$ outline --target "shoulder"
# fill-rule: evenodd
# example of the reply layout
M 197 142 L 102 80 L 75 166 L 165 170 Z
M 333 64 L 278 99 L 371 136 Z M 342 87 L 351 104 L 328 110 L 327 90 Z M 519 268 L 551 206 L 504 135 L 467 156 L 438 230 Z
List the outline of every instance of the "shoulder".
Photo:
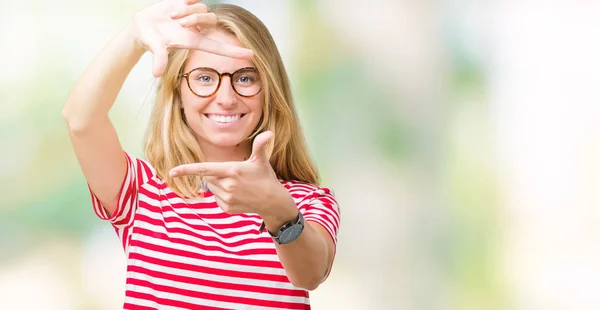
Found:
M 329 196 L 335 200 L 335 195 L 332 189 L 327 187 L 318 186 L 314 184 L 293 180 L 287 181 L 280 181 L 283 186 L 287 189 L 294 199 L 300 199 L 304 200 L 307 199 L 311 199 L 324 196 Z
M 128 159 L 129 164 L 133 171 L 135 171 L 138 177 L 144 177 L 144 179 L 154 178 L 157 175 L 156 170 L 147 160 L 138 157 L 134 154 L 129 152 L 125 152 Z

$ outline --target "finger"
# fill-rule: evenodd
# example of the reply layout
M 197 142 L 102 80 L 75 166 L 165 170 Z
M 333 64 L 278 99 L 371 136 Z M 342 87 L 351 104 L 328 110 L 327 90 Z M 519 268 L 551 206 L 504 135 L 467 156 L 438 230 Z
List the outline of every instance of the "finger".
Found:
M 222 163 L 209 162 L 200 163 L 186 164 L 178 166 L 170 170 L 169 176 L 176 177 L 186 175 L 195 175 L 210 176 L 225 177 L 231 175 L 231 163 L 222 162 Z
M 157 78 L 161 76 L 166 68 L 168 61 L 168 55 L 165 44 L 164 44 L 158 40 L 151 40 L 148 45 L 153 55 L 153 65 L 152 72 L 153 76 L 157 77 Z
M 214 182 L 208 181 L 209 189 L 216 201 L 218 206 L 225 212 L 227 213 L 231 212 L 233 204 L 232 198 L 231 194 L 223 190 L 218 183 L 219 182 Z
M 271 154 L 268 154 L 268 144 L 273 141 L 274 137 L 274 133 L 271 131 L 266 131 L 261 133 L 255 137 L 253 142 L 252 153 L 248 161 L 264 161 L 268 162 Z
M 208 188 L 213 195 L 218 196 L 220 197 L 224 195 L 225 191 L 221 185 L 218 180 L 222 178 L 208 177 L 206 177 L 206 183 Z
M 246 59 L 251 60 L 254 54 L 252 50 L 229 44 L 227 44 L 207 38 L 203 36 L 200 39 L 196 48 L 207 52 L 229 57 L 242 59 Z
M 254 54 L 252 50 L 216 41 L 205 37 L 194 32 L 185 38 L 171 41 L 167 44 L 169 48 L 202 50 L 203 51 L 228 57 L 251 60 Z
M 222 199 L 218 196 L 214 195 L 217 204 L 223 211 L 224 212 L 228 214 L 235 214 L 237 213 L 231 205 L 227 203 Z
M 212 176 L 207 176 L 203 178 L 203 179 L 209 187 L 210 188 L 214 187 L 218 187 L 221 188 L 221 186 L 219 184 L 220 180 L 222 180 L 225 178 L 220 178 Z
M 208 11 L 208 6 L 203 3 L 196 3 L 194 4 L 185 6 L 178 10 L 171 13 L 171 18 L 175 19 L 185 17 L 194 13 L 207 13 Z
M 217 21 L 217 16 L 213 13 L 194 13 L 178 20 L 181 26 L 186 27 L 195 27 L 205 29 L 210 29 L 216 27 Z

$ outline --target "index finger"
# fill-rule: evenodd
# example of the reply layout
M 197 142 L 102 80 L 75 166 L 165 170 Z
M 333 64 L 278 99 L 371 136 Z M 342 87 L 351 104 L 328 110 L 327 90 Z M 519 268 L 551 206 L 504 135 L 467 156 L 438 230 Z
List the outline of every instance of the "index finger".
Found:
M 254 55 L 253 51 L 247 48 L 240 47 L 233 45 L 224 43 L 217 41 L 201 36 L 201 37 L 198 43 L 197 49 L 216 54 L 229 57 L 244 59 L 251 59 Z
M 230 164 L 226 163 L 205 162 L 201 163 L 186 164 L 178 166 L 170 170 L 169 175 L 173 177 L 188 175 L 199 175 L 206 176 L 225 177 L 230 175 Z
M 216 41 L 208 38 L 202 35 L 196 35 L 195 37 L 187 42 L 183 42 L 180 44 L 173 43 L 169 44 L 169 47 L 183 48 L 200 50 L 211 53 L 228 57 L 250 60 L 254 55 L 253 51 L 247 48 L 237 46 Z

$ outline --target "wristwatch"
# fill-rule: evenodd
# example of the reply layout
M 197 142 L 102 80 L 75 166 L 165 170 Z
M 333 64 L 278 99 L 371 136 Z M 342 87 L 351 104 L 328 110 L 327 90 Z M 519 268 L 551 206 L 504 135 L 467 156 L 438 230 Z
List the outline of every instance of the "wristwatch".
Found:
M 273 240 L 279 244 L 286 244 L 292 242 L 298 238 L 301 234 L 305 226 L 305 222 L 301 212 L 299 211 L 296 219 L 292 221 L 286 223 L 274 234 L 267 230 L 271 236 Z M 265 227 L 264 220 L 259 229 L 259 231 L 263 231 Z

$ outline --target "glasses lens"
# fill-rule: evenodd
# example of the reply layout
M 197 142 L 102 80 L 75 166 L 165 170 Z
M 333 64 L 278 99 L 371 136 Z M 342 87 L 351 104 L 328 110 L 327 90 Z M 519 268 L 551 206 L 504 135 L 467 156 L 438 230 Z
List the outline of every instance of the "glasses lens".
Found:
M 189 85 L 192 91 L 198 95 L 203 96 L 208 96 L 212 94 L 217 89 L 219 82 L 219 75 L 216 71 L 206 68 L 198 68 L 189 73 Z
M 253 68 L 247 68 L 236 71 L 233 76 L 232 83 L 233 87 L 240 95 L 245 96 L 253 96 L 257 94 L 261 91 L 262 87 L 262 83 L 257 70 Z

